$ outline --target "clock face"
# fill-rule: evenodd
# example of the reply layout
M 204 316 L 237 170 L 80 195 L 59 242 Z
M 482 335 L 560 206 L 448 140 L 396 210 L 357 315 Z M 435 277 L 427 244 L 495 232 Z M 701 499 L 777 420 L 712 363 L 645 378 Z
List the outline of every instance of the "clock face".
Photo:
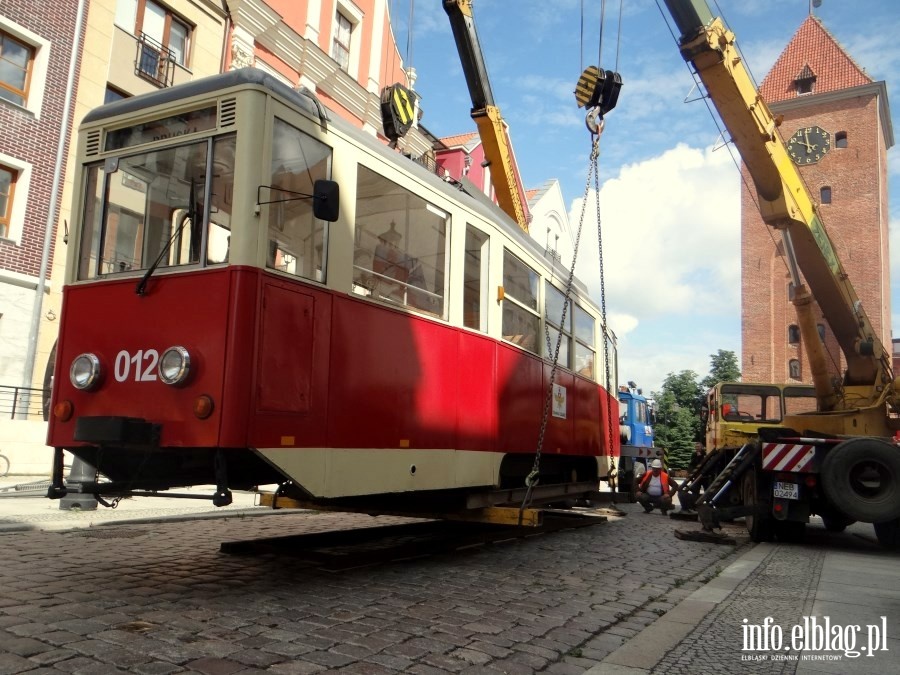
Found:
M 799 165 L 811 164 L 819 161 L 830 149 L 831 138 L 828 132 L 817 126 L 799 128 L 790 138 L 787 145 L 788 152 L 794 162 Z

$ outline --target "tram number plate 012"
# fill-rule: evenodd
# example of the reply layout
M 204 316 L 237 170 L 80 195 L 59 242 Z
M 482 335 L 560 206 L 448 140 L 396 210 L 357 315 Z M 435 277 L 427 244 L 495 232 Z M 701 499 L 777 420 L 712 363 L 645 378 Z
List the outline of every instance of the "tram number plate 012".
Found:
M 776 498 L 799 500 L 799 485 L 794 483 L 780 482 L 774 482 L 773 489 L 773 497 Z

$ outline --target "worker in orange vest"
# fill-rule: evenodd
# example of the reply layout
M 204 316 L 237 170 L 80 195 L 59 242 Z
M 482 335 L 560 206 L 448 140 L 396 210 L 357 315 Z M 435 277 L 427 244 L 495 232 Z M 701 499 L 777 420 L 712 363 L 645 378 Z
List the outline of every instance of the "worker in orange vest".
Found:
M 663 471 L 662 462 L 658 459 L 654 459 L 650 466 L 651 470 L 643 475 L 638 485 L 638 490 L 636 494 L 637 500 L 643 507 L 646 513 L 650 513 L 654 507 L 658 507 L 664 516 L 672 507 L 672 497 L 679 487 L 672 477 Z

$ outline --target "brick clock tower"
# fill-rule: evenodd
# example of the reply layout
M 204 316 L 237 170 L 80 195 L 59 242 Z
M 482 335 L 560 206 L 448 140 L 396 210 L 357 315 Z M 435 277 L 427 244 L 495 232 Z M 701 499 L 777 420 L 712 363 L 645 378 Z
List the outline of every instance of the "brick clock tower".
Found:
M 784 116 L 779 130 L 790 148 L 819 213 L 863 306 L 886 350 L 891 350 L 890 266 L 889 262 L 887 150 L 894 144 L 885 82 L 874 82 L 843 49 L 815 16 L 808 15 L 759 88 L 774 114 Z M 742 375 L 746 382 L 811 382 L 810 368 L 801 343 L 794 306 L 790 303 L 791 284 L 779 233 L 763 223 L 754 202 L 757 195 L 742 191 Z M 820 336 L 824 341 L 831 372 L 838 376 L 846 365 L 835 338 L 816 307 Z M 745 183 L 753 184 L 744 170 Z M 794 136 L 801 144 L 789 143 Z M 809 153 L 805 144 L 816 147 Z

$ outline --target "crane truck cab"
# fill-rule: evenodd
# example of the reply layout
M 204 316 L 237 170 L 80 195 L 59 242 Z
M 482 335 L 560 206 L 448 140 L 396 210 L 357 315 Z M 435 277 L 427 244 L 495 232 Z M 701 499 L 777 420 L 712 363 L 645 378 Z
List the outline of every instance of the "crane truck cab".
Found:
M 779 427 L 785 416 L 816 410 L 815 388 L 810 385 L 762 383 L 720 382 L 709 390 L 701 410 L 703 426 L 705 430 L 707 452 L 719 449 L 738 449 L 759 435 L 759 429 L 763 427 Z

